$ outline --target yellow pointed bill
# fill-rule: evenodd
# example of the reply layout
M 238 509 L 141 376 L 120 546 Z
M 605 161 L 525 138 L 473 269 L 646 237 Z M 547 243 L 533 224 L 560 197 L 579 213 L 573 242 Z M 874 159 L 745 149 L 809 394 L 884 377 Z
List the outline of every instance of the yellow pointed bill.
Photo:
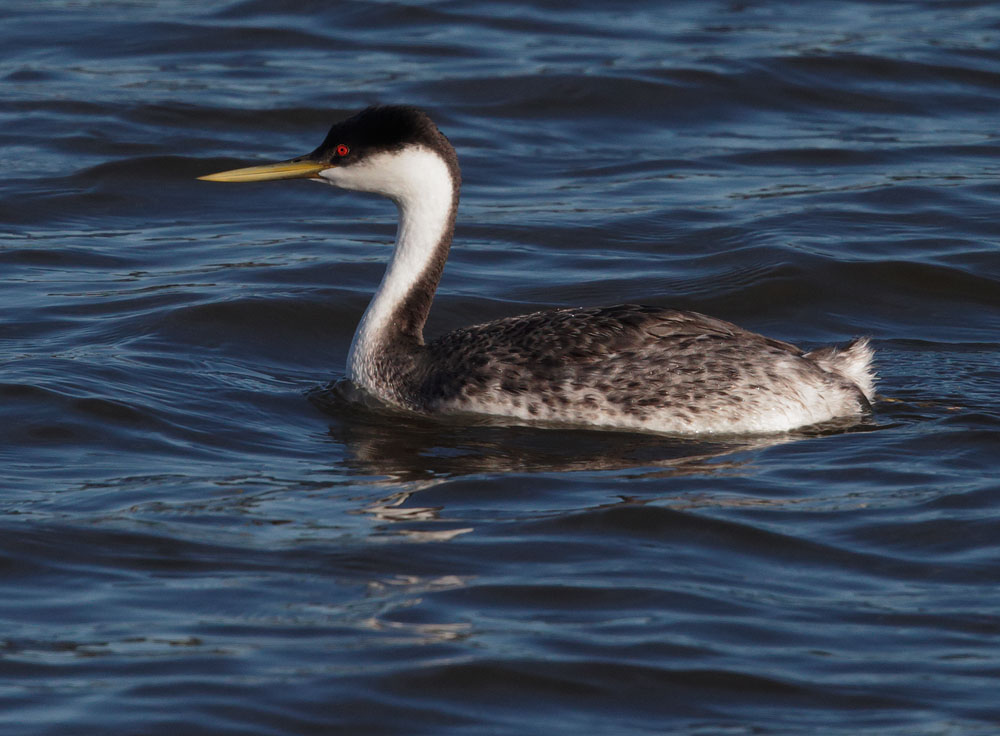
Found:
M 312 178 L 321 171 L 330 167 L 330 165 L 307 161 L 286 161 L 270 164 L 229 170 L 198 177 L 199 180 L 229 182 L 247 182 L 304 178 Z

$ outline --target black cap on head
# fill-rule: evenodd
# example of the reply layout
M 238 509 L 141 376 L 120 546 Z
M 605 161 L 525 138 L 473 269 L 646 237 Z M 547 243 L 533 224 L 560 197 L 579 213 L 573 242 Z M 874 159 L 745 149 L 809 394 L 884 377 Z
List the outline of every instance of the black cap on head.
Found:
M 423 145 L 443 153 L 453 151 L 452 147 L 428 115 L 417 107 L 401 105 L 368 107 L 349 118 L 333 125 L 322 144 L 310 155 L 311 159 L 347 165 L 379 152 L 399 150 L 410 145 Z

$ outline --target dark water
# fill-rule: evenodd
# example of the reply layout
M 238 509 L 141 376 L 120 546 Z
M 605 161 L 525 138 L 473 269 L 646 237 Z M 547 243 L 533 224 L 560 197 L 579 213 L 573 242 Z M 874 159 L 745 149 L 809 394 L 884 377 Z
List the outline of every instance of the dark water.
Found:
M 0 716 L 2 734 L 877 734 L 965 736 L 1000 732 L 1000 6 L 992 2 L 264 2 L 8 0 L 0 9 Z M 340 376 L 353 329 L 381 272 L 395 226 L 391 204 L 301 182 L 226 187 L 194 181 L 202 173 L 311 151 L 334 119 L 374 101 L 425 105 L 457 146 L 466 177 L 456 246 L 433 312 L 430 333 L 539 307 L 635 301 L 701 310 L 809 347 L 868 334 L 877 348 L 882 394 L 871 431 L 792 437 L 769 443 L 688 441 L 641 435 L 450 424 L 387 417 L 342 402 L 321 413 L 308 394 Z

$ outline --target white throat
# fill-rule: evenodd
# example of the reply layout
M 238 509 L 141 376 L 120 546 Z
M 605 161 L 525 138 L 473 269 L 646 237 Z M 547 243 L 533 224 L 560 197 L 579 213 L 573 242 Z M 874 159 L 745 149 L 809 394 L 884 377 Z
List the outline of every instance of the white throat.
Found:
M 398 205 L 399 219 L 395 247 L 381 282 L 364 314 L 352 341 L 347 361 L 347 377 L 378 396 L 388 398 L 378 378 L 377 359 L 394 335 L 393 317 L 419 278 L 434 260 L 442 239 L 450 224 L 455 190 L 451 173 L 446 163 L 439 155 L 424 147 L 415 147 L 399 151 L 376 154 L 356 165 L 324 170 L 318 175 L 340 188 L 377 193 L 390 198 Z

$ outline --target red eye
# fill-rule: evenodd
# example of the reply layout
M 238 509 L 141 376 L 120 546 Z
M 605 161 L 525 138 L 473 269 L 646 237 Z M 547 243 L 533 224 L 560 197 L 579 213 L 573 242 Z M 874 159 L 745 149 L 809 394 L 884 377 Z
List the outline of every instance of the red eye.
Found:
M 347 155 L 350 151 L 350 149 L 347 145 L 343 144 L 338 144 L 335 149 L 338 156 L 342 157 Z

